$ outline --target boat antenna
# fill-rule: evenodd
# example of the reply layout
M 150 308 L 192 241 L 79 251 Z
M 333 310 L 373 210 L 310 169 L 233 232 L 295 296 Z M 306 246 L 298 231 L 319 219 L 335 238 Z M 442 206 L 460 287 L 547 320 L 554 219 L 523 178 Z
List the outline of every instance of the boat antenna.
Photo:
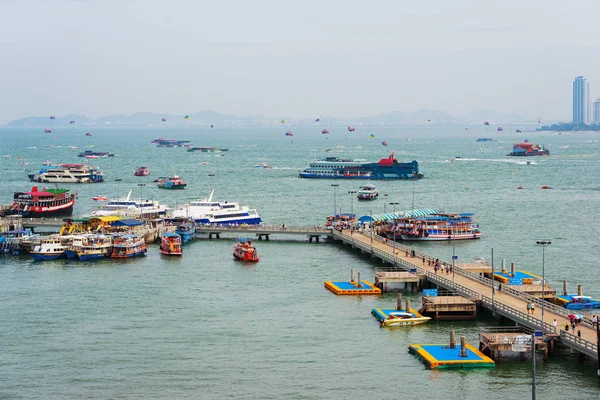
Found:
M 209 200 L 210 201 L 212 201 L 212 199 L 214 191 L 213 187 L 212 178 L 216 175 L 214 174 L 208 174 L 208 175 L 210 179 L 210 184 L 211 194 Z

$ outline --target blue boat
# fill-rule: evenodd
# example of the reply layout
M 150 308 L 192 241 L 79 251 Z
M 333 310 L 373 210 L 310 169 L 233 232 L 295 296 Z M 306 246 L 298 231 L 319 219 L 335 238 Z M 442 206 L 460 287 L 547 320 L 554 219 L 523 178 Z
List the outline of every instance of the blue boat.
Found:
M 256 225 L 261 223 L 261 219 L 258 213 L 255 209 L 250 209 L 246 206 L 239 205 L 237 202 L 221 201 L 214 200 L 214 190 L 212 190 L 208 198 L 192 201 L 188 204 L 172 211 L 171 216 L 167 221 L 173 222 L 191 219 L 198 225 L 203 225 L 207 224 L 228 226 L 229 225 Z
M 41 244 L 35 247 L 30 253 L 35 261 L 48 261 L 55 260 L 61 258 L 66 258 L 65 250 L 67 249 L 62 243 L 60 239 L 55 237 L 48 238 L 42 239 Z
M 562 296 L 557 296 L 557 300 L 566 308 L 570 310 L 576 310 L 591 309 L 600 308 L 600 301 L 593 298 L 589 296 L 577 295 L 566 295 Z
M 299 178 L 344 179 L 369 179 L 376 180 L 417 179 L 424 177 L 419 172 L 418 162 L 414 161 L 406 163 L 401 163 L 396 159 L 393 153 L 388 157 L 382 159 L 376 163 L 365 162 L 342 158 L 334 157 L 328 157 L 323 160 L 319 160 L 312 162 L 308 168 L 299 173 Z
M 186 244 L 188 242 L 193 239 L 195 239 L 195 224 L 191 223 L 184 223 L 179 225 L 178 225 L 176 229 L 176 234 L 180 235 L 182 240 L 182 244 Z

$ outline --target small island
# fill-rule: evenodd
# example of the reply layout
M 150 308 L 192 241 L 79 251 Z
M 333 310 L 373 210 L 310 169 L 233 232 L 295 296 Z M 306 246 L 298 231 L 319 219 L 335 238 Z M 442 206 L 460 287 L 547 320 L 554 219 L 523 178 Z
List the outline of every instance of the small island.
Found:
M 600 124 L 596 123 L 587 125 L 585 124 L 577 124 L 562 122 L 560 122 L 555 124 L 543 126 L 535 130 L 538 131 L 557 131 L 561 132 L 572 131 L 600 131 Z

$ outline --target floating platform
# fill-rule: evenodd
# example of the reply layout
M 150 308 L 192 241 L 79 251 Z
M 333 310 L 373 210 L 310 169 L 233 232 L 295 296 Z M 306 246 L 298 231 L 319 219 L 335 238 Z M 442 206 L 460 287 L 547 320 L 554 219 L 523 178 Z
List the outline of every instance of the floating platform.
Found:
M 451 348 L 447 345 L 425 344 L 411 344 L 409 347 L 409 352 L 417 357 L 425 363 L 428 368 L 433 369 L 466 368 L 485 368 L 494 367 L 495 363 L 492 359 L 486 356 L 481 352 L 470 345 L 466 343 L 466 357 L 460 357 L 461 348 L 458 346 Z
M 358 281 L 342 282 L 334 282 L 328 281 L 324 282 L 324 286 L 331 291 L 337 295 L 380 295 L 382 290 L 371 283 L 365 280 L 361 280 L 362 287 L 358 287 Z
M 380 323 L 382 327 L 395 326 L 404 326 L 421 324 L 430 320 L 430 317 L 425 317 L 415 310 L 411 308 L 409 311 L 396 309 L 386 309 L 374 308 L 371 313 Z
M 524 271 L 515 271 L 514 273 L 502 272 L 496 272 L 494 275 L 494 279 L 508 285 L 531 285 L 535 281 L 540 281 L 543 279 L 541 277 L 532 273 Z

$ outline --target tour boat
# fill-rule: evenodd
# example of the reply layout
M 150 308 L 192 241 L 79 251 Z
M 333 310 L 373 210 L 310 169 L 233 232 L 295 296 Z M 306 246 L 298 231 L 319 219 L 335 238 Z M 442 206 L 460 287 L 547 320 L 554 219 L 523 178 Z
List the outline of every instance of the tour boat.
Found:
M 186 182 L 182 180 L 179 176 L 175 175 L 173 177 L 165 178 L 160 178 L 155 181 L 158 183 L 158 188 L 165 189 L 183 189 L 187 186 Z
M 82 164 L 60 164 L 56 165 L 49 165 L 41 168 L 39 174 L 32 174 L 28 175 L 30 180 L 35 182 L 52 183 L 95 183 L 104 181 L 103 173 L 95 167 L 89 166 L 85 166 Z
M 113 251 L 112 237 L 104 235 L 86 235 L 82 240 L 80 249 L 75 250 L 80 261 L 88 261 L 110 257 Z
M 182 256 L 181 242 L 181 237 L 175 233 L 167 232 L 163 234 L 161 239 L 160 250 L 161 254 L 165 255 L 174 256 Z
M 378 198 L 378 193 L 376 187 L 373 185 L 366 185 L 360 188 L 357 196 L 358 200 L 373 200 Z
M 195 239 L 195 224 L 193 223 L 183 223 L 179 225 L 178 225 L 176 229 L 176 234 L 177 234 L 181 237 L 182 243 L 182 244 L 186 244 L 188 242 L 193 239 Z
M 356 215 L 349 213 L 342 213 L 340 214 L 331 215 L 326 217 L 326 229 L 332 229 L 341 228 L 346 229 L 352 226 L 356 223 Z
M 506 156 L 549 156 L 550 154 L 549 150 L 542 146 L 538 144 L 533 144 L 526 141 L 525 142 L 514 144 L 511 152 Z
M 104 157 L 113 157 L 116 155 L 108 152 L 103 152 L 88 150 L 85 151 L 78 154 L 78 157 L 90 158 L 95 157 L 95 158 Z
M 438 213 L 417 218 L 401 218 L 397 219 L 394 225 L 386 234 L 389 239 L 392 235 L 405 241 L 434 241 L 480 239 L 481 233 L 472 213 L 454 214 L 446 214 Z
M 416 325 L 421 324 L 430 320 L 431 318 L 420 315 L 422 314 L 409 312 L 402 310 L 393 310 L 377 308 L 373 308 L 371 314 L 379 321 L 381 327 Z
M 46 261 L 53 260 L 66 257 L 65 251 L 67 247 L 63 245 L 62 241 L 58 238 L 54 236 L 50 236 L 52 237 L 42 239 L 40 245 L 34 247 L 34 248 L 30 253 L 35 261 Z
M 70 216 L 72 213 L 76 196 L 66 189 L 51 189 L 45 188 L 40 192 L 37 186 L 33 186 L 30 192 L 15 192 L 14 197 L 13 204 L 7 214 L 15 214 L 33 218 L 63 216 Z
M 92 215 L 101 217 L 106 216 L 135 217 L 145 218 L 143 217 L 164 216 L 168 209 L 166 205 L 161 205 L 159 201 L 138 199 L 132 199 L 132 190 L 130 190 L 125 198 L 112 199 L 106 204 L 92 211 Z
M 126 235 L 115 236 L 113 239 L 113 249 L 110 258 L 127 258 L 143 256 L 147 253 L 147 246 L 144 238 L 136 234 L 124 234 Z
M 150 169 L 147 167 L 143 166 L 137 168 L 134 174 L 134 176 L 149 176 L 150 174 Z
M 214 190 L 212 190 L 208 198 L 189 202 L 191 203 L 176 209 L 171 214 L 171 218 L 175 219 L 190 218 L 197 224 L 241 225 L 246 224 L 253 225 L 262 223 L 260 217 L 255 209 L 250 209 L 246 206 L 241 206 L 236 202 L 220 202 L 213 199 L 214 195 Z
M 182 147 L 187 143 L 190 141 L 186 141 L 174 139 L 169 139 L 159 138 L 151 141 L 152 142 L 150 143 L 157 144 L 157 147 Z
M 236 260 L 251 262 L 257 262 L 260 260 L 258 256 L 257 250 L 250 240 L 245 238 L 243 239 L 238 239 L 238 243 L 234 245 L 233 255 Z
M 335 157 L 327 157 L 323 160 L 313 161 L 308 168 L 299 173 L 300 178 L 352 179 L 378 179 L 382 180 L 405 179 L 419 179 L 423 177 L 419 173 L 418 162 L 414 161 L 405 163 L 399 163 L 392 153 L 389 157 L 383 158 L 377 163 L 358 161 L 352 159 L 348 159 Z

